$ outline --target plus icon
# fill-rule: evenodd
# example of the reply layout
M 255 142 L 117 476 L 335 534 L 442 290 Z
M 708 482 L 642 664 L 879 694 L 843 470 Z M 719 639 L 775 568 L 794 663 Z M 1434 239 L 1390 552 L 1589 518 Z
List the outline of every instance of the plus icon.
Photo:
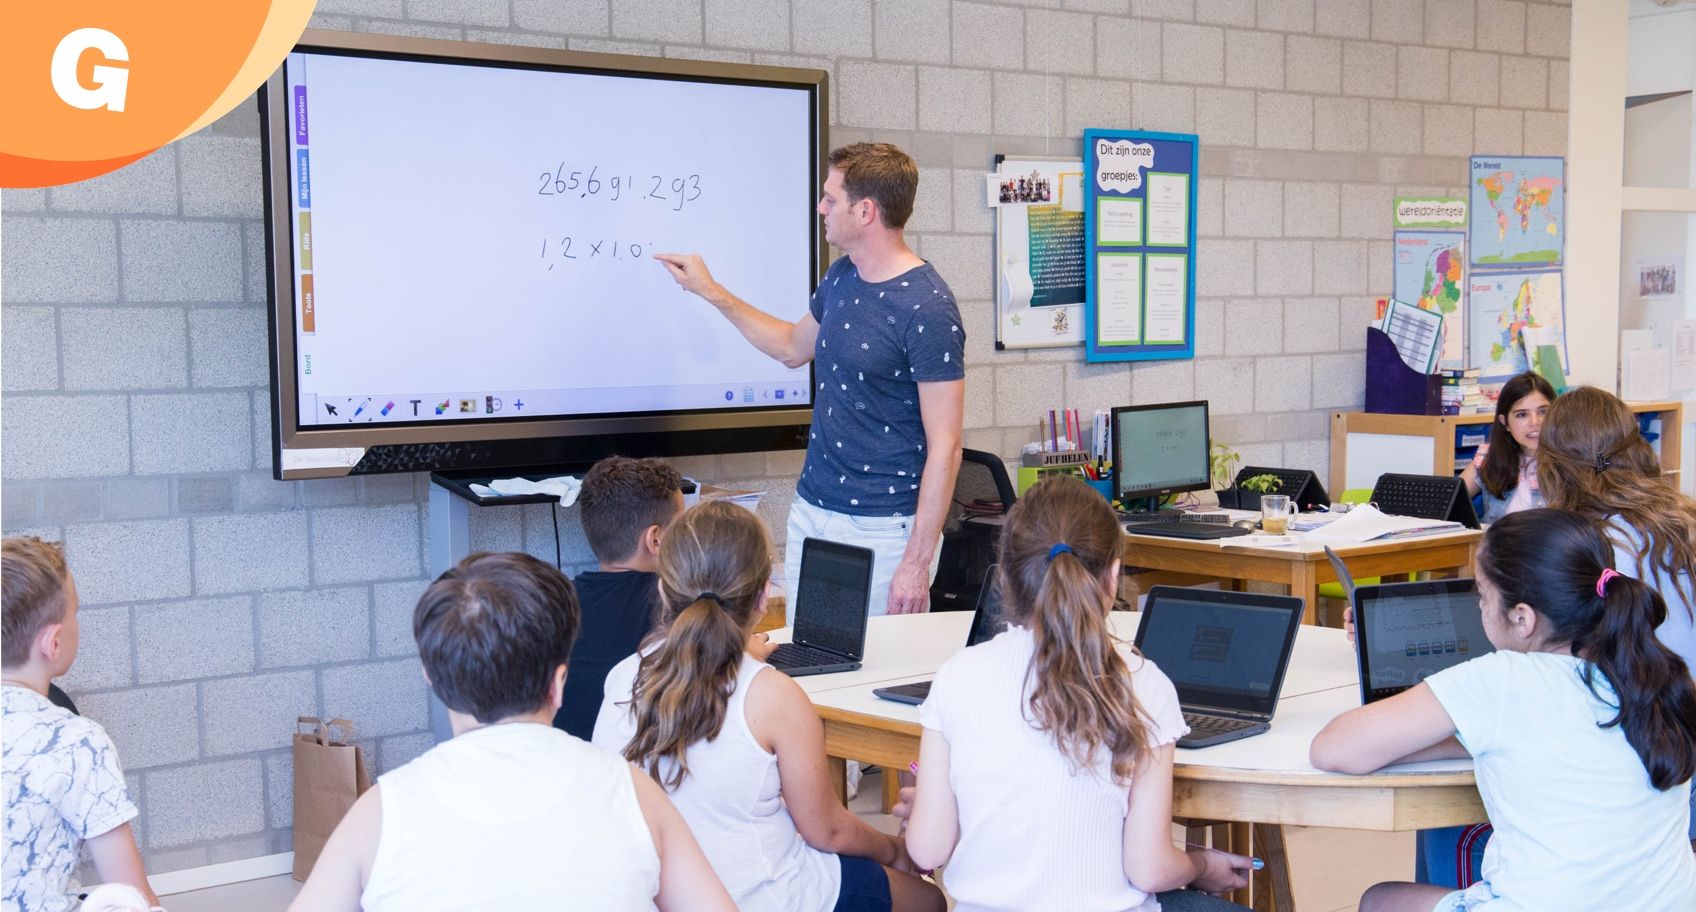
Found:
M 524 406 L 524 404 L 521 399 L 515 401 L 514 405 L 515 409 L 521 411 Z

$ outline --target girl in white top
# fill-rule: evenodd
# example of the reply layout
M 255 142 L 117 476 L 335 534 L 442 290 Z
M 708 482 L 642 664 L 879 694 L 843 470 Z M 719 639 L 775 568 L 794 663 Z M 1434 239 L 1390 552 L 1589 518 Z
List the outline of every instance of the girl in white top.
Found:
M 387 775 L 357 801 L 333 833 L 290 911 L 528 909 L 633 910 L 736 909 L 680 816 L 654 782 L 623 760 L 552 727 L 580 617 L 572 586 L 558 570 L 526 554 L 473 554 L 433 583 L 416 607 L 414 628 L 426 677 L 449 711 L 455 737 Z
M 1182 886 L 1217 892 L 1243 886 L 1251 859 L 1207 849 L 1183 849 L 1173 845 L 1171 803 L 1174 742 L 1187 731 L 1173 685 L 1158 668 L 1112 637 L 1107 624 L 1120 572 L 1121 531 L 1105 499 L 1073 477 L 1039 482 L 1014 506 L 1004 527 L 997 575 L 1010 628 L 991 641 L 965 650 L 943 665 L 920 712 L 924 728 L 907 835 L 914 862 L 931 868 L 947 864 L 945 882 L 958 910 L 1062 909 L 1088 912 L 1241 908 Z
M 1691 776 L 1696 772 L 1696 687 L 1684 662 L 1656 638 L 1654 629 L 1666 617 L 1666 604 L 1648 585 L 1614 570 L 1612 548 L 1596 525 L 1572 512 L 1543 509 L 1508 514 L 1487 530 L 1476 564 L 1484 629 L 1497 651 L 1435 674 L 1406 692 L 1339 716 L 1313 740 L 1310 759 L 1318 768 L 1362 774 L 1396 762 L 1470 755 L 1494 835 L 1485 852 L 1482 881 L 1461 892 L 1427 884 L 1385 883 L 1371 888 L 1360 901 L 1361 912 L 1587 912 L 1598 909 L 1670 912 L 1696 909 L 1696 859 L 1686 841 Z
M 707 856 L 743 912 L 877 912 L 881 910 L 941 912 L 946 904 L 939 889 L 912 875 L 902 840 L 873 830 L 839 803 L 828 782 L 822 725 L 810 701 L 794 680 L 743 652 L 753 628 L 764 613 L 770 570 L 770 547 L 763 524 L 747 509 L 713 500 L 685 511 L 667 531 L 658 556 L 663 618 L 654 640 L 610 671 L 593 738 L 595 745 L 620 752 L 662 784 L 706 850 Z

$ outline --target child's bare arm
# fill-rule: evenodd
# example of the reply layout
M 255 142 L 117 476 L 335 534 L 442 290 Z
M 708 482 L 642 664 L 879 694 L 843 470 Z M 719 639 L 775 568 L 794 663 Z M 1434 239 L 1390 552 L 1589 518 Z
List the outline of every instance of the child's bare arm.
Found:
M 85 840 L 102 882 L 126 884 L 140 891 L 151 905 L 159 905 L 159 900 L 150 887 L 130 823 L 126 822 L 104 833 Z

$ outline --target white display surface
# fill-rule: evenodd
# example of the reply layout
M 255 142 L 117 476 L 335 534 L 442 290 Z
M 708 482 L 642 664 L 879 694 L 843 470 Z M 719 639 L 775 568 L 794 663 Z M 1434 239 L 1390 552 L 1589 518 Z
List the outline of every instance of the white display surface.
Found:
M 757 351 L 712 307 L 676 286 L 653 252 L 699 252 L 720 281 L 757 307 L 788 320 L 802 316 L 812 287 L 814 164 L 811 96 L 801 89 L 298 53 L 284 65 L 294 117 L 289 144 L 296 301 L 296 376 L 300 425 L 772 407 L 810 402 L 807 368 L 792 370 Z M 310 321 L 302 312 L 302 282 L 312 285 Z

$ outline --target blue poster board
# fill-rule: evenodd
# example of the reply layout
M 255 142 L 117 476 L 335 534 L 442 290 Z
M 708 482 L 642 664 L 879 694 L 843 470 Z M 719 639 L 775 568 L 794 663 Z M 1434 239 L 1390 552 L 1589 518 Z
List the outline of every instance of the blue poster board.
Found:
M 1196 135 L 1120 130 L 1087 130 L 1084 135 L 1084 203 L 1086 279 L 1085 326 L 1086 361 L 1095 362 L 1191 358 L 1194 354 L 1196 214 L 1198 159 L 1198 140 Z

